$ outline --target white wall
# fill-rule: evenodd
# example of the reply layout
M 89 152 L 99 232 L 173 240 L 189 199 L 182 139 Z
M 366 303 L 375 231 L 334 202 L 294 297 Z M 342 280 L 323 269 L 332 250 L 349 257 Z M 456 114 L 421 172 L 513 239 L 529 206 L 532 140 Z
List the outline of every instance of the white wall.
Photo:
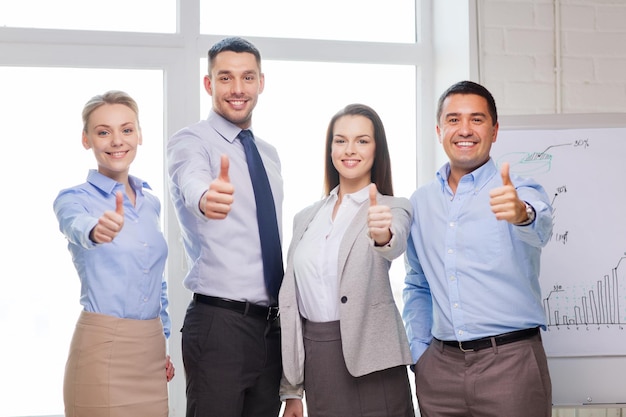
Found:
M 501 114 L 626 112 L 626 0 L 479 0 L 477 14 L 478 21 L 480 81 L 493 92 Z

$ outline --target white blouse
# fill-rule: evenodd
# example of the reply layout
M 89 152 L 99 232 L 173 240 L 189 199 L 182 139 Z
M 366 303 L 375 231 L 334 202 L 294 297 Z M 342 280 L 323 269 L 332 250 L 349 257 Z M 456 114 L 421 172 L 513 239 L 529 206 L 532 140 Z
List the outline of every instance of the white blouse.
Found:
M 345 233 L 360 208 L 369 201 L 369 184 L 355 193 L 344 195 L 342 202 L 338 209 L 334 221 L 332 217 L 334 208 L 338 198 L 338 187 L 332 190 L 323 205 L 312 220 L 294 252 L 293 258 L 299 310 L 302 317 L 314 322 L 325 322 L 339 320 L 339 296 L 338 259 L 339 247 Z

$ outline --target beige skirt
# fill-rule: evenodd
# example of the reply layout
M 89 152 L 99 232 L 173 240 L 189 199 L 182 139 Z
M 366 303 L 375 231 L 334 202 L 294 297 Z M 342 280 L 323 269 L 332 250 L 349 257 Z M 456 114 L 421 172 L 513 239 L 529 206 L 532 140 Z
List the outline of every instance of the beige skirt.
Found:
M 78 320 L 72 340 L 64 377 L 64 400 L 66 417 L 113 417 L 120 416 L 147 417 L 168 416 L 168 399 L 165 367 L 166 361 L 165 340 L 160 318 L 145 320 L 122 319 L 97 313 L 82 312 Z

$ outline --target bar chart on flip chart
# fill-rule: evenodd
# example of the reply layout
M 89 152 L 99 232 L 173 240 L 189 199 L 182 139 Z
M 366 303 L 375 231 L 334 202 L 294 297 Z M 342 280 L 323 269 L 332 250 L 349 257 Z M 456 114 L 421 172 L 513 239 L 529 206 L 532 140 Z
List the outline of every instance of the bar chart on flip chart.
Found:
M 558 294 L 568 290 L 561 284 L 555 285 L 543 300 L 544 310 L 546 314 L 548 327 L 559 326 L 620 326 L 625 322 L 620 306 L 620 283 L 624 281 L 623 273 L 619 268 L 622 261 L 626 257 L 621 257 L 616 266 L 611 269 L 610 275 L 605 275 L 602 279 L 591 285 L 591 289 L 587 293 L 574 300 L 573 316 L 561 315 L 559 309 L 555 305 L 554 299 L 559 298 Z

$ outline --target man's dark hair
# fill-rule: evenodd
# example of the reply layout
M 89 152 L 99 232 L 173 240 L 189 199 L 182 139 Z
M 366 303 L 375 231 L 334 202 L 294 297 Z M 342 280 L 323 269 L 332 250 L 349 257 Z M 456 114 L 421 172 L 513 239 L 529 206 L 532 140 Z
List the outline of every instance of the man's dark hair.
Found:
M 471 94 L 483 97 L 487 101 L 489 113 L 492 119 L 492 125 L 495 126 L 498 120 L 497 110 L 495 100 L 490 92 L 483 86 L 477 83 L 470 81 L 461 81 L 449 87 L 439 98 L 437 109 L 437 123 L 440 122 L 444 100 L 448 97 L 456 94 L 467 95 Z
M 260 70 L 261 66 L 261 56 L 259 51 L 251 42 L 239 37 L 229 37 L 221 40 L 211 47 L 208 52 L 208 73 L 210 74 L 216 56 L 221 52 L 230 51 L 238 53 L 252 53 L 255 57 Z

